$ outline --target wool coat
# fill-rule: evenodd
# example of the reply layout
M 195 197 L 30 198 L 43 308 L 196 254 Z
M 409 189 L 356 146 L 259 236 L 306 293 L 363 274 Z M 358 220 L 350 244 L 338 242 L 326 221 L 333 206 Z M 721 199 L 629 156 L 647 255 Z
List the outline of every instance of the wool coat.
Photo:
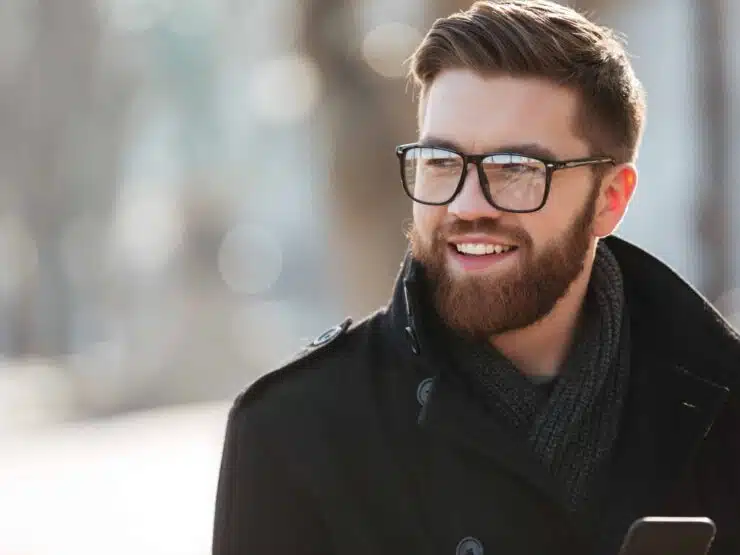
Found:
M 424 310 L 419 298 L 419 277 L 407 260 L 400 273 L 389 306 L 353 326 L 349 319 L 317 338 L 298 358 L 252 384 L 235 401 L 228 418 L 216 501 L 213 555 L 308 554 L 543 555 L 614 555 L 631 523 L 642 516 L 709 516 L 718 527 L 711 555 L 740 554 L 740 337 L 712 306 L 664 263 L 628 242 L 612 236 L 605 240 L 622 269 L 631 332 L 630 378 L 617 441 L 602 481 L 584 515 L 568 512 L 558 482 L 544 470 L 527 445 L 495 417 L 444 362 L 444 347 L 424 333 Z

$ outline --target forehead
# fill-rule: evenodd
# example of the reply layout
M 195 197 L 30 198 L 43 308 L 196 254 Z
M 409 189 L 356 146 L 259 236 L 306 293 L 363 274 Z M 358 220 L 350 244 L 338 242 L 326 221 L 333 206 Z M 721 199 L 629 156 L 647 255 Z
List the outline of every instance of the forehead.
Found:
M 578 106 L 578 98 L 574 91 L 542 79 L 505 76 L 484 77 L 469 70 L 458 69 L 442 72 L 428 88 L 421 115 L 421 139 L 432 137 L 453 142 L 468 153 L 490 152 L 512 145 L 528 144 L 539 145 L 560 157 L 587 155 L 589 146 L 576 133 L 574 124 Z

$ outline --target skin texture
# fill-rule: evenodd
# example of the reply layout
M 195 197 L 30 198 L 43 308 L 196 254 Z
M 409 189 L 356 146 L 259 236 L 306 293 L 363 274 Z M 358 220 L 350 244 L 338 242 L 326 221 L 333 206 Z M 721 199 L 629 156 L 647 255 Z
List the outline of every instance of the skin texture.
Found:
M 470 167 L 461 193 L 447 206 L 429 206 L 414 202 L 412 227 L 409 233 L 413 255 L 422 262 L 429 273 L 436 310 L 454 330 L 489 340 L 525 374 L 553 376 L 568 353 L 586 292 L 598 239 L 613 233 L 624 216 L 638 180 L 636 170 L 632 164 L 601 166 L 598 175 L 589 166 L 554 172 L 549 200 L 540 211 L 526 214 L 507 213 L 494 208 L 484 198 L 474 166 Z M 420 142 L 441 140 L 468 154 L 478 154 L 531 148 L 545 158 L 561 160 L 589 157 L 595 154 L 573 127 L 580 99 L 575 91 L 537 78 L 480 75 L 465 69 L 444 70 L 427 89 L 421 108 Z M 507 243 L 519 246 L 514 253 L 484 268 L 474 268 L 461 264 L 449 242 Z

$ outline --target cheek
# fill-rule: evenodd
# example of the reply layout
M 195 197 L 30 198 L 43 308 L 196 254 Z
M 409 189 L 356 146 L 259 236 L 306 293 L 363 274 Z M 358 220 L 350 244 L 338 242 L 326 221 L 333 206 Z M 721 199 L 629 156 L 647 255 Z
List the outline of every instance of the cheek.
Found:
M 582 216 L 587 207 L 588 203 L 594 200 L 589 196 L 590 191 L 585 183 L 583 188 L 573 186 L 579 184 L 564 182 L 557 185 L 561 186 L 551 196 L 543 209 L 538 212 L 531 214 L 529 218 L 523 218 L 522 225 L 530 235 L 535 245 L 544 245 L 549 241 L 563 237 L 572 227 L 578 218 Z
M 535 251 L 541 250 L 553 241 L 557 241 L 565 233 L 569 226 L 569 218 L 563 213 L 556 210 L 546 212 L 545 210 L 523 217 L 519 223 L 519 227 L 528 234 L 532 246 Z
M 436 229 L 443 223 L 447 209 L 446 207 L 430 206 L 414 203 L 413 208 L 413 214 L 414 226 L 421 237 L 428 241 L 432 236 Z

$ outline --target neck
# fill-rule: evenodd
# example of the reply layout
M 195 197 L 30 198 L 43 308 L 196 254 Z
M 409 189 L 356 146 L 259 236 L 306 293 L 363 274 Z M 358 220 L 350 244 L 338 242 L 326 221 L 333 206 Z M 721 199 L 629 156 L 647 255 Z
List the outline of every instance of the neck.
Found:
M 595 249 L 593 248 L 584 265 L 584 269 L 551 311 L 544 317 L 530 326 L 492 337 L 490 341 L 497 350 L 507 358 L 525 375 L 540 376 L 553 376 L 557 374 L 569 353 L 581 316 L 593 265 Z

